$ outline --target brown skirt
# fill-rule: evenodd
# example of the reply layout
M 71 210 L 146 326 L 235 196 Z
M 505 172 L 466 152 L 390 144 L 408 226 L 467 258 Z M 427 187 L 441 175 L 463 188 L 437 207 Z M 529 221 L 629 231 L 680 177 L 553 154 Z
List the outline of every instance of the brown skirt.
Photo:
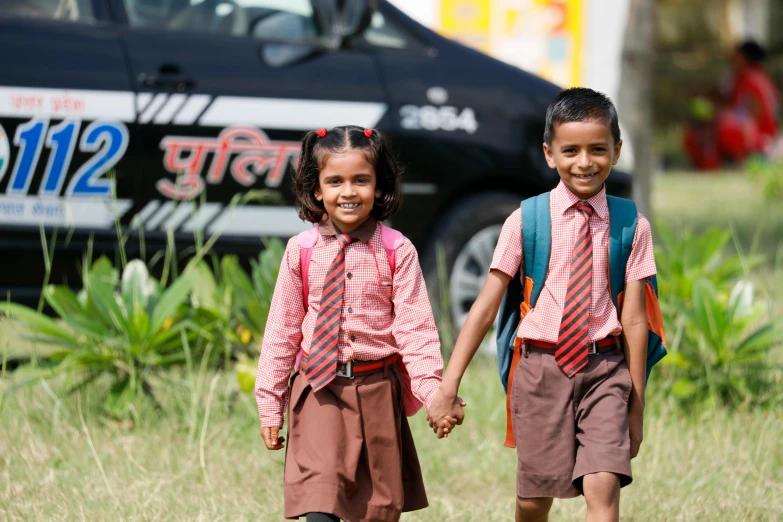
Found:
M 303 374 L 299 372 L 292 377 L 284 478 L 285 518 L 295 519 L 310 512 L 330 513 L 348 522 L 391 522 L 399 520 L 401 512 L 414 511 L 428 506 L 420 466 L 407 419 L 403 413 L 401 378 L 395 364 L 383 371 L 350 379 L 337 376 L 329 385 L 314 393 Z

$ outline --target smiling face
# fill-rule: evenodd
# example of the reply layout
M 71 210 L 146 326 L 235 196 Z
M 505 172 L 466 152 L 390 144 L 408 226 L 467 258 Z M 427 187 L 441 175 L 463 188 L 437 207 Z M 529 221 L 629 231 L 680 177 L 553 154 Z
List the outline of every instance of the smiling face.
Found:
M 581 199 L 585 200 L 599 193 L 612 168 L 619 160 L 622 141 L 614 142 L 610 126 L 600 121 L 579 121 L 564 123 L 557 125 L 550 145 L 544 143 L 544 150 L 547 162 L 551 168 L 555 168 L 568 189 Z
M 376 173 L 374 165 L 368 161 L 366 156 L 362 151 L 354 150 L 349 150 L 342 153 L 329 155 L 319 174 L 319 185 L 315 192 L 316 199 L 322 202 L 327 213 L 335 226 L 343 233 L 348 233 L 352 232 L 367 220 L 372 210 L 376 198 L 381 196 L 380 190 L 376 190 Z

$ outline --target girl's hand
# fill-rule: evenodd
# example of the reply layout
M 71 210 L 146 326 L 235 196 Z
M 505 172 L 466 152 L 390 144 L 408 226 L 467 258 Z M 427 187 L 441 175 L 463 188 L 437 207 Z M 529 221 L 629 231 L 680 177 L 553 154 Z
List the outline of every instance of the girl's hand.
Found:
M 456 425 L 456 420 L 451 417 L 445 417 L 441 424 L 437 425 L 430 421 L 430 425 L 437 438 L 448 438 L 449 434 L 453 430 Z
M 279 450 L 284 448 L 285 437 L 279 437 L 278 435 L 280 428 L 268 428 L 262 428 L 262 436 L 268 450 Z
M 447 436 L 454 426 L 462 424 L 464 417 L 464 413 L 462 408 L 466 406 L 465 402 L 455 394 L 452 396 L 441 389 L 436 396 L 430 405 L 427 417 L 430 426 L 436 434 L 439 439 Z

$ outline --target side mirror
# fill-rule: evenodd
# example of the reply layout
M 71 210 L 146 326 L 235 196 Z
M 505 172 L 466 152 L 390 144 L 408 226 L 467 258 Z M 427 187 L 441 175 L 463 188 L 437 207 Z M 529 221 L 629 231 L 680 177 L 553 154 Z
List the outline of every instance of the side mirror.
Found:
M 311 0 L 314 15 L 321 31 L 328 46 L 335 49 L 343 47 L 347 40 L 364 32 L 370 25 L 374 14 L 378 9 L 378 0 Z

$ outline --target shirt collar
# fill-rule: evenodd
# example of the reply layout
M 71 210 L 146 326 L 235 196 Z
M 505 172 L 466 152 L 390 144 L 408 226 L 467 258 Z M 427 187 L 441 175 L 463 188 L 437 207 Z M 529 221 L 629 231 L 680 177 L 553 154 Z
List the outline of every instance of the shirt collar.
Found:
M 558 213 L 562 215 L 570 208 L 574 206 L 577 202 L 581 201 L 579 197 L 572 193 L 561 180 L 558 185 L 553 191 L 553 202 Z M 604 184 L 599 193 L 587 200 L 593 209 L 595 216 L 602 220 L 608 219 L 608 206 L 606 196 L 606 189 Z
M 377 220 L 370 215 L 367 220 L 349 235 L 363 242 L 369 242 L 375 232 L 377 225 Z M 328 214 L 324 214 L 322 220 L 319 225 L 319 231 L 322 236 L 335 236 L 338 234 L 338 230 L 329 217 Z

